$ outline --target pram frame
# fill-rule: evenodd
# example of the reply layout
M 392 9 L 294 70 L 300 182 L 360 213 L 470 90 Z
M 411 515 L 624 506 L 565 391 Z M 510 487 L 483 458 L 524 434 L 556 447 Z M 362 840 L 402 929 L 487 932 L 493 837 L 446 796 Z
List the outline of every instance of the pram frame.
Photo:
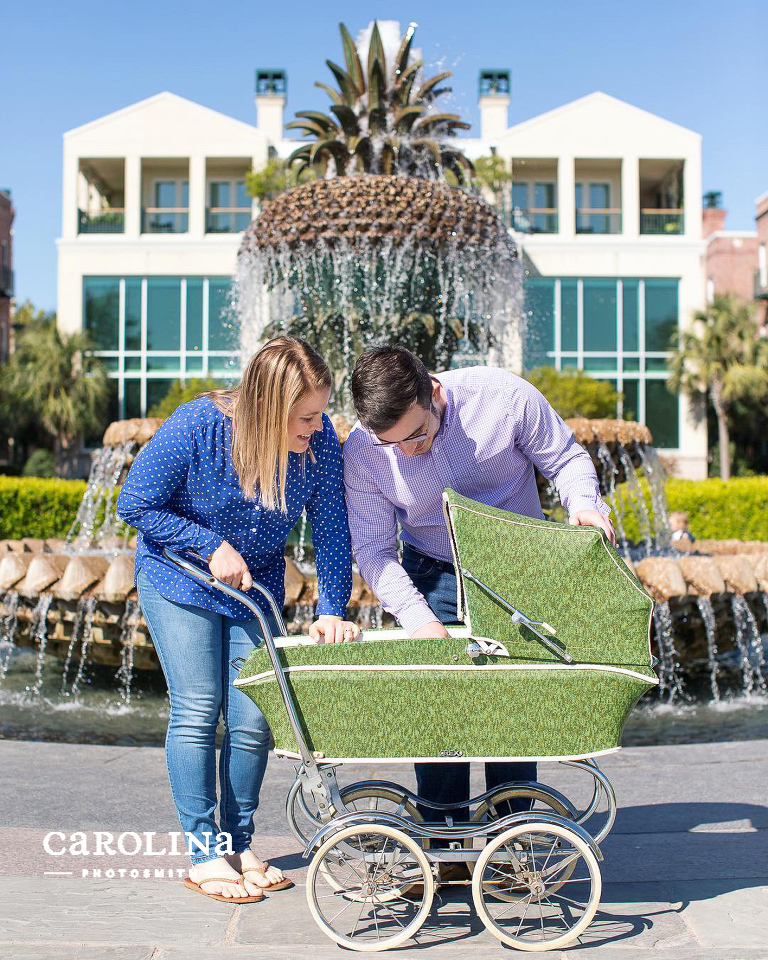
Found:
M 306 860 L 317 851 L 309 872 L 314 881 L 319 873 L 315 861 L 335 835 L 351 830 L 368 828 L 367 837 L 374 827 L 388 829 L 404 839 L 417 837 L 422 844 L 438 839 L 453 843 L 454 847 L 424 849 L 423 854 L 435 875 L 441 863 L 477 864 L 486 851 L 465 846 L 477 837 L 488 837 L 498 843 L 528 824 L 531 838 L 550 827 L 557 836 L 574 837 L 591 853 L 595 865 L 603 859 L 599 845 L 611 830 L 617 812 L 613 787 L 593 759 L 564 759 L 556 761 L 588 771 L 593 778 L 593 795 L 587 807 L 573 819 L 542 811 L 513 813 L 483 822 L 452 823 L 449 814 L 452 809 L 488 803 L 509 785 L 557 794 L 544 784 L 529 782 L 502 785 L 460 804 L 438 804 L 420 797 L 401 785 L 385 781 L 360 781 L 340 791 L 334 764 L 326 762 L 309 750 L 268 619 L 253 598 L 217 579 L 211 572 L 167 548 L 163 551 L 167 560 L 193 578 L 239 601 L 254 614 L 263 632 L 264 641 L 296 741 L 300 762 L 286 802 L 286 815 L 293 834 L 304 844 L 303 856 Z M 387 811 L 365 812 L 348 809 L 342 795 L 353 788 L 375 795 L 383 787 L 395 791 L 407 800 L 448 815 L 446 821 L 418 822 Z M 399 933 L 373 946 L 338 936 L 320 919 L 309 882 L 307 892 L 311 911 L 322 930 L 342 945 L 367 952 L 397 946 L 412 936 L 426 917 L 435 887 L 432 878 L 424 877 L 424 902 L 415 920 Z M 560 937 L 551 948 L 565 946 L 590 922 L 599 902 L 599 870 L 585 912 L 571 936 Z M 271 593 L 255 581 L 252 588 L 266 601 L 283 636 L 288 635 L 283 615 Z M 490 932 L 503 942 L 525 950 L 540 951 L 549 947 L 526 945 L 496 929 L 485 909 L 480 915 Z M 601 793 L 607 798 L 606 820 L 593 836 L 584 826 L 600 805 Z M 311 837 L 302 833 L 296 822 L 295 804 L 319 827 Z M 479 910 L 484 896 L 481 875 L 473 879 L 473 898 Z M 512 863 L 516 871 L 524 868 L 513 854 L 501 854 L 499 860 Z M 309 808 L 306 797 L 310 797 L 317 809 L 316 816 Z M 363 855 L 364 862 L 376 857 L 375 851 Z M 195 559 L 204 564 L 204 559 L 194 554 Z M 239 660 L 230 665 L 239 670 Z

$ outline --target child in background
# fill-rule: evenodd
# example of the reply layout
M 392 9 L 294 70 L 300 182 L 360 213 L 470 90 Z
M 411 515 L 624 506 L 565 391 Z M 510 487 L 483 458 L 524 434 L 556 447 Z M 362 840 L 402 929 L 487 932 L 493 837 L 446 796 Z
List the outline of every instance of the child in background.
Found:
M 694 542 L 695 538 L 688 529 L 689 521 L 689 517 L 687 513 L 683 512 L 675 512 L 670 515 L 669 520 L 672 533 L 671 538 L 672 541 L 686 541 L 690 543 Z

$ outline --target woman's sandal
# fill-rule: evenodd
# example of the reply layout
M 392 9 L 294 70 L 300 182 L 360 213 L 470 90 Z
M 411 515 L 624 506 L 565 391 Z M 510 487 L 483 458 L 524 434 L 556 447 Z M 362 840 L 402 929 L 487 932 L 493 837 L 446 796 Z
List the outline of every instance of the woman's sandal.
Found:
M 262 891 L 274 892 L 291 888 L 296 884 L 287 877 L 280 881 L 264 886 L 257 884 L 253 884 L 260 887 Z M 258 868 L 252 867 L 241 870 L 244 879 L 249 872 L 258 872 L 264 874 L 270 865 L 266 862 L 264 868 Z
M 195 891 L 209 898 L 228 903 L 239 903 L 237 904 L 258 902 L 264 899 L 263 893 L 246 897 L 226 897 L 220 894 L 213 893 L 209 893 L 202 889 L 202 884 L 208 883 L 213 881 L 236 884 L 244 886 L 244 877 L 242 876 L 234 880 L 232 877 L 209 877 L 204 879 L 197 883 L 189 878 L 185 878 L 184 883 L 186 887 Z

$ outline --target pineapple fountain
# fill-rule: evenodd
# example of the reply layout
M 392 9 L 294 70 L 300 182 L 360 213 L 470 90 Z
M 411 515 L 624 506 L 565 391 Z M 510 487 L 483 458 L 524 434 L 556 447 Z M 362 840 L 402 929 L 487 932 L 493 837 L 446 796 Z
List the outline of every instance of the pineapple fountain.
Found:
M 300 176 L 316 176 L 276 197 L 245 233 L 237 262 L 237 298 L 243 355 L 248 358 L 264 338 L 286 331 L 311 341 L 337 372 L 333 421 L 343 443 L 351 411 L 348 379 L 357 354 L 372 343 L 396 340 L 417 352 L 433 370 L 483 361 L 519 369 L 524 335 L 516 245 L 493 209 L 467 189 L 473 166 L 448 139 L 466 126 L 456 114 L 439 112 L 434 103 L 447 92 L 448 71 L 424 80 L 422 63 L 412 49 L 413 23 L 402 39 L 392 37 L 392 24 L 372 25 L 366 51 L 340 25 L 346 69 L 327 61 L 339 89 L 319 84 L 331 98 L 330 114 L 305 110 L 292 125 L 309 138 L 289 158 Z M 94 668 L 109 670 L 117 679 L 121 707 L 130 711 L 135 671 L 157 676 L 159 665 L 133 589 L 133 542 L 114 514 L 115 491 L 141 445 L 151 437 L 160 421 L 134 420 L 112 424 L 95 459 L 84 499 L 66 541 L 0 542 L 0 704 L 9 665 L 16 646 L 33 648 L 35 659 L 22 699 L 63 708 L 77 704 Z M 698 543 L 685 553 L 670 544 L 663 470 L 645 426 L 626 422 L 577 420 L 568 422 L 593 458 L 604 495 L 612 506 L 622 554 L 657 601 L 653 630 L 664 701 L 682 702 L 694 688 L 717 700 L 728 686 L 763 695 L 765 686 L 761 628 L 768 628 L 768 544 Z M 286 572 L 287 618 L 297 631 L 312 614 L 317 588 L 302 527 Z M 370 589 L 355 575 L 350 613 L 364 624 L 382 622 Z M 552 488 L 541 478 L 540 489 L 545 510 L 558 514 Z M 640 539 L 631 542 L 624 519 L 631 517 Z

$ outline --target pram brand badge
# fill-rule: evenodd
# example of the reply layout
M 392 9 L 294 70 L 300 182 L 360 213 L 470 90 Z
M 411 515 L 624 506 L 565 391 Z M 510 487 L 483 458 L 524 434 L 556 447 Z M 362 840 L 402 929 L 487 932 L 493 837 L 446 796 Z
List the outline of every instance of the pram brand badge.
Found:
M 460 750 L 444 749 L 440 751 L 439 756 L 443 758 L 452 757 L 464 757 L 464 751 Z

